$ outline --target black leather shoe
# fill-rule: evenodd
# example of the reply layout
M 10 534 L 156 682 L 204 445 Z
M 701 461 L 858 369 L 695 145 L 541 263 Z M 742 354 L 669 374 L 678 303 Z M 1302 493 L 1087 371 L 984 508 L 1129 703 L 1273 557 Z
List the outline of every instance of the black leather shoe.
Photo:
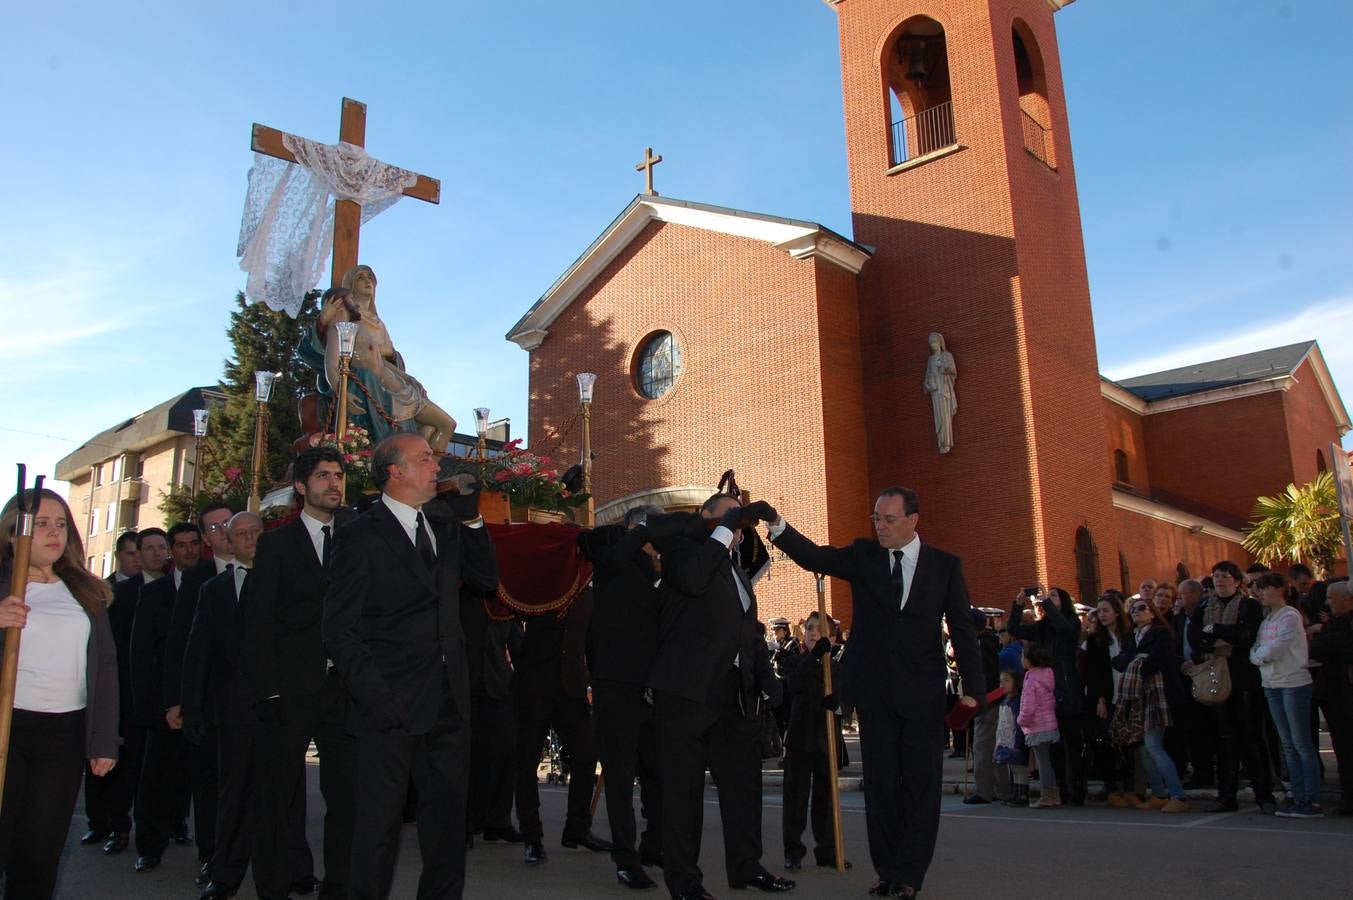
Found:
M 467 851 L 473 849 L 475 844 L 474 832 L 467 831 L 465 835 L 465 847 Z
M 616 873 L 618 882 L 625 887 L 633 889 L 648 889 L 657 887 L 656 882 L 649 877 L 639 865 L 631 867 L 618 867 Z
M 786 855 L 785 859 L 784 868 L 791 871 L 796 870 L 800 870 L 802 867 L 802 857 Z
M 199 895 L 199 900 L 221 900 L 234 896 L 237 892 L 238 888 L 232 888 L 220 883 L 214 881 L 207 884 L 204 890 Z
M 105 841 L 110 835 L 106 832 L 101 832 L 91 829 L 84 834 L 80 839 L 80 844 L 86 846 Z
M 990 801 L 979 794 L 975 794 L 965 798 L 961 801 L 965 805 L 985 805 L 990 804 Z
M 905 898 L 915 898 L 917 895 L 917 890 L 912 886 L 899 883 L 894 883 L 892 892 L 890 896 Z
M 319 879 L 311 875 L 296 880 L 291 883 L 289 887 L 289 892 L 294 894 L 307 895 L 313 893 L 319 888 L 321 883 Z
M 640 855 L 641 866 L 663 868 L 664 864 L 664 858 L 662 852 L 645 852 L 641 850 Z
M 129 843 L 129 836 L 125 833 L 113 832 L 103 846 L 103 852 L 112 855 L 123 852 L 127 847 Z
M 588 831 L 582 838 L 575 838 L 565 837 L 561 839 L 562 846 L 572 849 L 581 847 L 593 852 L 609 852 L 613 850 L 613 845 L 609 842 Z
M 1213 803 L 1203 810 L 1206 813 L 1217 813 L 1234 812 L 1238 810 L 1238 803 L 1233 801 L 1229 802 L 1225 801 L 1218 801 Z
M 791 890 L 797 885 L 794 881 L 776 876 L 768 872 L 762 872 L 756 874 L 743 885 L 737 889 L 752 887 L 765 892 L 786 892 Z
M 893 883 L 884 879 L 879 879 L 867 890 L 868 896 L 891 896 L 893 892 Z
M 201 887 L 206 885 L 211 881 L 210 868 L 209 863 L 203 862 L 195 879 L 195 884 Z
M 531 865 L 539 864 L 547 861 L 548 857 L 540 841 L 526 841 L 524 851 L 524 860 L 526 864 Z
M 510 843 L 523 843 L 524 839 L 523 835 L 514 827 L 510 826 L 503 828 L 483 828 L 482 835 L 483 840 L 490 842 L 500 841 Z
M 138 874 L 146 872 L 159 866 L 161 862 L 161 857 L 157 856 L 139 856 L 134 865 L 134 869 Z

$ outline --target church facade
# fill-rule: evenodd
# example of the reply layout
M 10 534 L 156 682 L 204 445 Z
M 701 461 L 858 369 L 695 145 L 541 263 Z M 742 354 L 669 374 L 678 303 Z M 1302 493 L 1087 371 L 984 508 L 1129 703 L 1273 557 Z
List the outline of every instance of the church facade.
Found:
M 1196 574 L 1223 556 L 1246 562 L 1238 530 L 1255 498 L 1314 475 L 1318 450 L 1348 431 L 1348 418 L 1315 346 L 1266 359 L 1286 374 L 1225 385 L 1176 377 L 1173 397 L 1156 396 L 1149 386 L 1108 383 L 1099 375 L 1071 149 L 1053 16 L 1059 0 L 837 0 L 854 234 L 850 239 L 814 223 L 644 194 L 634 199 L 507 335 L 530 354 L 529 442 L 562 458 L 579 453 L 577 372 L 597 373 L 592 439 L 598 521 L 612 521 L 637 502 L 689 509 L 710 493 L 728 467 L 754 498 L 769 500 L 812 539 L 840 545 L 869 532 L 873 497 L 885 485 L 905 484 L 920 492 L 922 538 L 961 555 L 975 604 L 1004 604 L 1023 584 L 1061 585 L 1083 599 L 1142 577 L 1169 578 L 1180 563 Z M 936 412 L 923 386 L 934 333 L 940 335 L 957 368 L 951 447 L 937 437 Z M 783 561 L 759 588 L 762 615 L 802 616 L 815 602 L 812 578 Z M 1201 448 L 1188 431 L 1233 416 L 1238 424 L 1263 415 L 1278 450 L 1252 455 L 1243 432 Z M 830 586 L 834 614 L 850 616 L 844 586 Z

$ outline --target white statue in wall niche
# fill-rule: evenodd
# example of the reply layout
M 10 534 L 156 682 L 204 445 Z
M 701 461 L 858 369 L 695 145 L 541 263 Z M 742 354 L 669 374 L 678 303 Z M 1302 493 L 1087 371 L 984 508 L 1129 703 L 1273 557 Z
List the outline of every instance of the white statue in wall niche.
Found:
M 929 335 L 930 356 L 927 363 L 924 381 L 924 389 L 931 398 L 935 429 L 939 452 L 943 454 L 950 452 L 953 445 L 953 419 L 958 407 L 958 403 L 955 385 L 957 373 L 953 355 L 947 351 L 943 335 L 936 332 Z

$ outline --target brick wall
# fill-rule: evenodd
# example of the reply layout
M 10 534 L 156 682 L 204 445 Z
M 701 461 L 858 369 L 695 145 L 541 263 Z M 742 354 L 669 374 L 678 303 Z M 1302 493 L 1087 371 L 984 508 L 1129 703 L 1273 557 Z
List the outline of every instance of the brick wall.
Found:
M 1139 414 L 1105 398 L 1103 402 L 1104 416 L 1106 421 L 1107 451 L 1107 470 L 1110 481 L 1116 480 L 1114 452 L 1121 449 L 1127 457 L 1128 484 L 1133 490 L 1145 496 L 1151 496 L 1150 474 L 1143 422 Z
M 1142 579 L 1149 577 L 1161 582 L 1176 582 L 1176 565 L 1183 561 L 1192 577 L 1200 579 L 1210 574 L 1212 565 L 1226 558 L 1245 568 L 1252 562 L 1251 556 L 1238 544 L 1205 533 L 1193 534 L 1187 528 L 1124 509 L 1115 509 L 1121 544 L 1119 548 L 1126 558 L 1129 572 L 1129 594 L 1134 593 Z M 1121 587 L 1116 573 L 1114 578 L 1106 582 L 1106 587 Z
M 1305 484 L 1314 478 L 1317 472 L 1317 451 L 1325 457 L 1326 467 L 1332 467 L 1327 445 L 1332 441 L 1339 442 L 1341 437 L 1329 406 L 1312 370 L 1311 363 L 1307 360 L 1295 372 L 1296 383 L 1283 395 L 1283 408 L 1292 461 L 1292 474 L 1297 484 Z M 1270 494 L 1282 490 L 1282 485 L 1264 492 Z

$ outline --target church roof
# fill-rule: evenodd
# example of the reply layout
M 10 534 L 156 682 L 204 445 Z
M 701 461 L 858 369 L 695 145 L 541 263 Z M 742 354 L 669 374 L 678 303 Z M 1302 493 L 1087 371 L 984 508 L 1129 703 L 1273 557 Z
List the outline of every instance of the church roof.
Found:
M 1292 375 L 1316 345 L 1315 340 L 1293 344 L 1121 380 L 1117 383 L 1147 402 L 1173 397 L 1189 395 L 1225 387 L 1233 387 Z
M 817 223 L 780 217 L 640 193 L 592 243 L 510 330 L 505 337 L 528 351 L 537 348 L 547 335 L 550 325 L 612 260 L 652 221 L 677 224 L 764 241 L 784 251 L 795 260 L 819 256 L 856 275 L 873 252 L 869 249 Z
M 56 464 L 56 480 L 71 481 L 90 466 L 126 452 L 146 449 L 176 434 L 193 434 L 193 410 L 218 407 L 224 403 L 225 397 L 217 386 L 192 388 L 95 435 Z

